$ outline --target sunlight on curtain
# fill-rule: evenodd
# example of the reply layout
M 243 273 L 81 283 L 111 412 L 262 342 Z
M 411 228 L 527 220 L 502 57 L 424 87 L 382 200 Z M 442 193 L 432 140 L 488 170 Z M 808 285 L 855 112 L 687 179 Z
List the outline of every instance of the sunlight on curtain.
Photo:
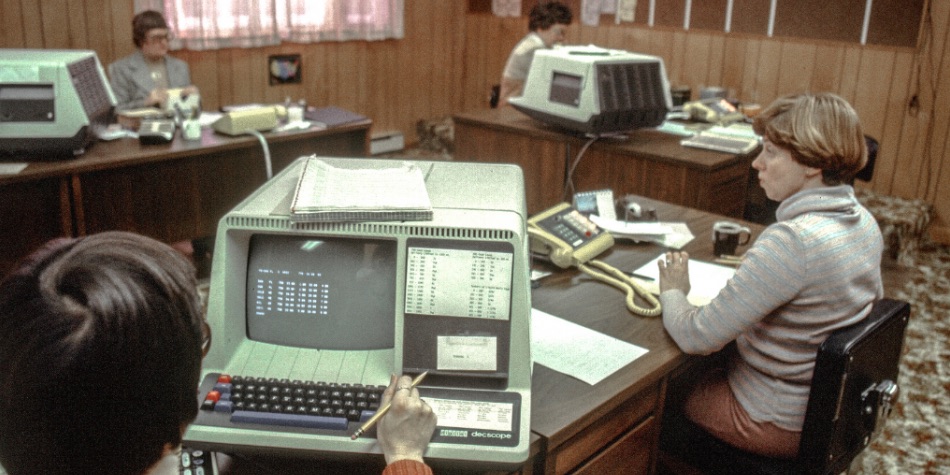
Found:
M 403 0 L 135 0 L 135 12 L 153 8 L 163 13 L 175 35 L 171 45 L 172 49 L 185 48 L 200 50 L 236 47 L 254 47 L 278 44 L 282 41 L 304 43 L 334 41 L 399 39 L 403 37 Z

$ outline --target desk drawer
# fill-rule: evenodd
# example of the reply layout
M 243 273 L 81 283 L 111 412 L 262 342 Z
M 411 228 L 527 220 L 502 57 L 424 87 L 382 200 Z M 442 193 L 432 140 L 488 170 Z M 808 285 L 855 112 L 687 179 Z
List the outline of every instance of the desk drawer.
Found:
M 594 457 L 573 473 L 574 475 L 635 474 L 648 474 L 651 466 L 653 453 L 652 448 L 656 441 L 657 417 L 651 416 Z
M 549 457 L 546 473 L 565 474 L 576 468 L 594 455 L 590 463 L 603 456 L 610 457 L 611 450 L 621 447 L 613 442 L 621 438 L 632 437 L 634 433 L 642 433 L 641 428 L 650 428 L 653 424 L 645 424 L 645 421 L 652 421 L 658 409 L 661 391 L 661 384 L 655 384 L 645 389 L 627 400 L 557 448 Z M 651 453 L 656 439 L 640 441 L 647 454 Z M 598 473 L 594 471 L 584 473 Z

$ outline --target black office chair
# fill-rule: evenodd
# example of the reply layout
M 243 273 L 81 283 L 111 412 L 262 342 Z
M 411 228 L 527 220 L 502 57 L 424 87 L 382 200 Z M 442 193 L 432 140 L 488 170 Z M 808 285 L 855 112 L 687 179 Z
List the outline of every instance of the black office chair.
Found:
M 867 148 L 868 156 L 865 166 L 858 172 L 854 178 L 866 182 L 870 182 L 873 176 L 877 156 L 879 148 L 879 142 L 873 137 L 865 135 L 865 139 Z
M 717 439 L 687 419 L 678 411 L 667 411 L 662 422 L 663 429 L 660 448 L 664 459 L 674 465 L 684 464 L 699 473 L 712 474 L 751 474 L 774 475 L 807 474 L 825 475 L 845 472 L 854 459 L 880 432 L 899 394 L 898 367 L 911 306 L 906 302 L 884 298 L 875 303 L 870 314 L 864 321 L 834 332 L 819 348 L 798 456 L 794 459 L 774 459 L 739 450 Z

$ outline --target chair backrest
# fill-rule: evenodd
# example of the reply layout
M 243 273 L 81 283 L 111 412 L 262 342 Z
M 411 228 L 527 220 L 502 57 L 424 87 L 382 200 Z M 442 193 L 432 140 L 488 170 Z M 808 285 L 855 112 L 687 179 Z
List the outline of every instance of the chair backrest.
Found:
M 857 324 L 835 331 L 819 348 L 800 446 L 799 461 L 805 464 L 805 473 L 816 474 L 838 473 L 847 469 L 851 462 L 878 434 L 898 395 L 898 370 L 906 328 L 910 313 L 909 303 L 897 300 L 883 299 L 875 303 L 868 317 Z
M 868 156 L 865 166 L 856 174 L 854 178 L 867 182 L 870 182 L 873 176 L 877 156 L 879 147 L 879 143 L 875 138 L 865 135 L 865 139 L 867 148 Z

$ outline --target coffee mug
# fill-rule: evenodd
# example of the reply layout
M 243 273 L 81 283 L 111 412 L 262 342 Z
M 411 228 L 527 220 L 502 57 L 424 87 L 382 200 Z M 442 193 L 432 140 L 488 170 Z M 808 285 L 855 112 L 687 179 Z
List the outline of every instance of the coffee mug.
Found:
M 751 237 L 751 231 L 748 227 L 742 226 L 737 223 L 726 221 L 717 221 L 713 226 L 712 236 L 714 247 L 714 254 L 718 257 L 725 255 L 736 255 L 737 246 L 748 244 Z

